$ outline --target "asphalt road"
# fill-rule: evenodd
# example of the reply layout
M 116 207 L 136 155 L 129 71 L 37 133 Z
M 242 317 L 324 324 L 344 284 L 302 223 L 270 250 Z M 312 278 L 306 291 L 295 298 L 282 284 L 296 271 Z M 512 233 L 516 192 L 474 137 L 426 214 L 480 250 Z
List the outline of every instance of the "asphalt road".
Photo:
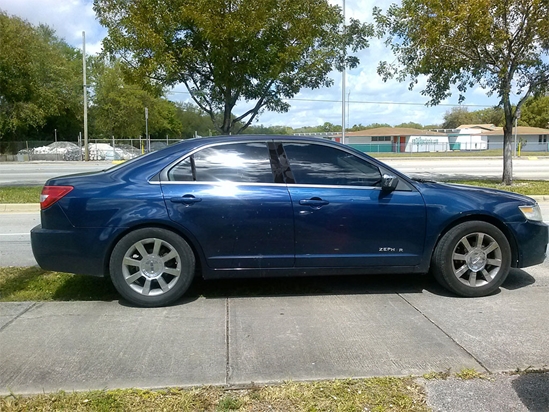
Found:
M 52 161 L 50 162 L 0 162 L 0 186 L 13 185 L 42 185 L 50 178 L 70 174 L 103 170 L 114 165 L 110 162 L 70 162 Z
M 40 216 L 39 212 L 33 212 L 31 213 L 0 213 L 0 267 L 13 266 L 33 266 L 37 264 L 32 253 L 30 242 L 30 229 L 40 223 Z
M 442 180 L 453 179 L 463 179 L 476 178 L 485 179 L 490 178 L 497 179 L 501 179 L 503 171 L 503 160 L 499 158 L 436 158 L 412 159 L 387 159 L 386 163 L 410 176 L 431 179 L 438 179 Z M 549 180 L 549 157 L 532 158 L 526 157 L 522 157 L 513 159 L 513 178 L 519 180 Z
M 380 159 L 389 165 L 410 176 L 441 180 L 448 179 L 480 178 L 501 178 L 503 167 L 502 159 L 494 158 L 445 158 L 396 158 Z M 43 185 L 48 178 L 69 174 L 101 170 L 112 167 L 112 162 L 0 162 L 0 185 Z M 514 179 L 525 179 L 549 180 L 549 157 L 532 158 L 526 157 L 513 159 Z

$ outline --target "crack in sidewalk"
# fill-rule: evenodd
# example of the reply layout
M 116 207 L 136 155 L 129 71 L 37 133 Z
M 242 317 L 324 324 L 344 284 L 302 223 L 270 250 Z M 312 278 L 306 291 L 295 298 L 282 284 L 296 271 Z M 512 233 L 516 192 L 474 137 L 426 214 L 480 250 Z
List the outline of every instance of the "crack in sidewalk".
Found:
M 440 331 L 457 346 L 463 350 L 467 354 L 484 369 L 487 373 L 492 374 L 492 372 L 484 364 L 484 363 L 462 345 L 458 342 L 448 333 L 441 327 L 437 324 L 417 307 L 408 300 L 401 294 L 397 293 L 398 296 L 416 311 L 436 328 Z

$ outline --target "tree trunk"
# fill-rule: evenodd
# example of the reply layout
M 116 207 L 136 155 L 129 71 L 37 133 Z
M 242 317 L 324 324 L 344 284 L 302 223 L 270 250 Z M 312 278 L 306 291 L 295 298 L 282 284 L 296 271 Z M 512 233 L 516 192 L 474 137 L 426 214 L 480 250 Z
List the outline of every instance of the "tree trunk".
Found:
M 511 185 L 513 181 L 513 168 L 512 159 L 514 150 L 513 149 L 513 122 L 512 117 L 508 117 L 506 114 L 504 129 L 503 127 L 504 134 L 503 145 L 503 171 L 502 182 L 506 185 Z

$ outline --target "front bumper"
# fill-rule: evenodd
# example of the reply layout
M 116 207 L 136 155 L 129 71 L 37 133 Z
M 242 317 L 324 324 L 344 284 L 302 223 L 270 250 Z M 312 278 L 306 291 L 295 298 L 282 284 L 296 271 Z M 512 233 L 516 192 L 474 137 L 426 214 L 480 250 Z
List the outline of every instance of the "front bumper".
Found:
M 549 226 L 542 222 L 526 221 L 528 222 L 507 224 L 515 234 L 518 248 L 517 260 L 512 267 L 523 268 L 543 263 L 546 258 L 547 246 L 549 239 Z

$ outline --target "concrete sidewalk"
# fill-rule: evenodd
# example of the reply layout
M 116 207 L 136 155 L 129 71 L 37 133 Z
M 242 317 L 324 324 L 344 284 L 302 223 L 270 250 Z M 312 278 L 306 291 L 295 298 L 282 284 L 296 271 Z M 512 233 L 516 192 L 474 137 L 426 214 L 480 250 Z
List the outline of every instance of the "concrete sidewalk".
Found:
M 204 297 L 189 299 L 169 308 L 143 309 L 129 306 L 122 301 L 100 302 L 0 303 L 0 394 L 26 394 L 43 392 L 132 387 L 153 388 L 172 386 L 217 385 L 234 386 L 295 380 L 414 375 L 445 371 L 458 372 L 466 368 L 485 373 L 548 368 L 549 306 L 547 302 L 549 279 L 547 267 L 542 265 L 527 271 L 513 270 L 500 293 L 484 298 L 466 299 L 450 296 L 427 277 L 397 276 L 352 277 L 311 279 L 323 293 L 310 295 L 212 298 Z M 448 410 L 443 406 L 463 389 L 469 397 L 478 398 L 474 391 L 450 381 L 425 382 L 434 410 Z M 507 393 L 514 387 L 511 381 L 500 378 L 494 390 L 505 388 L 505 399 L 514 399 L 513 408 L 497 410 L 528 410 L 518 393 Z M 542 393 L 549 393 L 547 374 L 539 374 Z M 549 410 L 549 400 L 537 396 L 541 406 Z M 456 389 L 446 393 L 447 387 Z

